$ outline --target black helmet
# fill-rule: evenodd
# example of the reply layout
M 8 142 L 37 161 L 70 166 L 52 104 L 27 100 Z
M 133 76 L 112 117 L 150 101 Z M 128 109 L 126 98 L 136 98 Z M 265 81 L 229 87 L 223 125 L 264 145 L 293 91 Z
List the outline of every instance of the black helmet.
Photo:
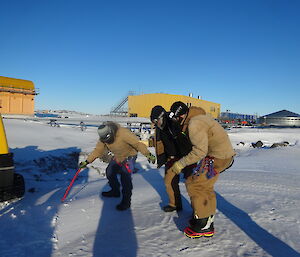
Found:
M 115 123 L 111 122 L 106 122 L 99 126 L 98 129 L 99 138 L 101 142 L 110 144 L 114 142 L 116 134 L 118 127 Z
M 170 112 L 169 117 L 172 118 L 176 118 L 182 115 L 187 113 L 188 111 L 188 106 L 182 102 L 180 101 L 178 101 L 173 103 L 170 109 Z
M 151 121 L 152 122 L 158 127 L 161 129 L 163 129 L 164 128 L 166 124 L 167 114 L 166 110 L 161 106 L 159 105 L 157 105 L 152 108 L 150 117 Z

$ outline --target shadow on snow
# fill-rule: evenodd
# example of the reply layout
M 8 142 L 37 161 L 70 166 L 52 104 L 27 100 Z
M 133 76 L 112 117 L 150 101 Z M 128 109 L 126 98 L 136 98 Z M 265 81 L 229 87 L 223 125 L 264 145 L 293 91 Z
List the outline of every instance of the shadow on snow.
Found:
M 216 193 L 217 199 L 218 210 L 222 212 L 226 216 L 234 223 L 245 233 L 259 246 L 265 251 L 269 254 L 274 257 L 279 257 L 286 256 L 293 257 L 300 256 L 298 252 L 282 241 L 264 229 L 254 222 L 248 214 L 235 206 L 229 202 L 223 197 L 220 194 Z
M 96 232 L 93 250 L 93 256 L 96 257 L 118 257 L 116 256 L 136 257 L 138 248 L 133 219 L 131 208 L 124 211 L 120 211 L 116 210 L 116 205 L 121 201 L 121 197 L 119 198 L 106 198 L 102 197 L 100 192 L 99 196 L 103 203 L 100 218 Z M 109 186 L 102 191 L 106 191 L 111 190 Z
M 26 256 L 46 257 L 52 255 L 53 247 L 57 240 L 54 230 L 58 216 L 58 210 L 61 205 L 60 200 L 69 182 L 66 178 L 61 178 L 62 172 L 67 171 L 78 165 L 78 158 L 80 149 L 76 148 L 57 149 L 50 151 L 44 151 L 38 150 L 37 146 L 30 146 L 23 148 L 10 149 L 14 153 L 15 165 L 15 172 L 22 174 L 25 180 L 25 194 L 22 199 L 0 210 L 0 226 L 1 230 L 0 251 L 0 257 L 9 256 L 28 257 Z M 55 174 L 48 171 L 46 167 L 51 167 L 51 160 L 56 160 Z M 30 156 L 31 161 L 22 162 L 20 156 Z M 29 187 L 35 189 L 32 193 L 28 192 Z M 71 174 L 65 175 L 72 180 Z M 66 154 L 65 158 L 60 154 Z M 43 163 L 47 164 L 43 168 Z
M 157 169 L 152 169 L 152 171 L 150 165 L 149 167 L 147 167 L 150 169 L 145 172 L 141 172 L 141 174 L 144 178 L 157 192 L 161 199 L 161 201 L 159 204 L 161 209 L 163 208 L 162 207 L 168 204 L 168 196 L 166 191 L 164 182 L 164 178 Z M 174 217 L 174 222 L 179 230 L 183 231 L 186 226 L 188 225 L 188 221 L 192 216 L 192 209 L 189 201 L 181 194 L 183 210 L 178 212 L 177 213 L 178 217 Z M 180 183 L 182 183 L 184 179 L 183 180 L 182 173 L 180 179 Z

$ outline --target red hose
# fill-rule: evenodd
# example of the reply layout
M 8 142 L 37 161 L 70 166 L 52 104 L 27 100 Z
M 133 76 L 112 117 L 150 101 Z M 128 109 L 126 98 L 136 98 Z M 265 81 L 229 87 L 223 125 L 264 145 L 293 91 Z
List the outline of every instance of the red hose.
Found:
M 75 174 L 73 178 L 65 192 L 64 196 L 62 197 L 61 202 L 65 202 L 64 201 L 66 198 L 73 184 L 81 170 L 81 168 L 79 168 Z

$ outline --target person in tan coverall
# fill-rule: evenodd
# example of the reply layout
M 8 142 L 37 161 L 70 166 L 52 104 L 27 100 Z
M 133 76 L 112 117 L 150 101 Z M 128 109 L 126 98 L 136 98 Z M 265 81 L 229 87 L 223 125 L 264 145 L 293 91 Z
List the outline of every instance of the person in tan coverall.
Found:
M 187 178 L 186 183 L 187 190 L 191 200 L 191 204 L 194 212 L 193 217 L 190 221 L 190 226 L 184 230 L 185 235 L 191 238 L 196 238 L 204 236 L 208 237 L 214 235 L 214 217 L 216 210 L 216 196 L 214 190 L 214 186 L 218 178 L 220 173 L 231 166 L 233 162 L 233 157 L 235 154 L 228 136 L 226 132 L 218 122 L 208 115 L 201 114 L 196 115 L 190 112 L 188 107 L 183 102 L 175 102 L 171 107 L 171 111 L 170 116 L 176 120 L 181 124 L 183 132 L 187 134 L 192 144 L 192 149 L 188 154 L 184 156 L 173 165 L 168 172 L 173 172 L 178 175 L 183 168 L 193 163 L 198 162 L 198 166 L 194 171 L 193 175 Z
M 109 163 L 106 169 L 106 174 L 111 190 L 107 192 L 102 192 L 102 196 L 107 197 L 120 197 L 120 184 L 116 175 L 120 173 L 122 188 L 122 201 L 116 206 L 117 210 L 125 210 L 129 208 L 131 204 L 132 186 L 132 182 L 131 175 L 133 171 L 137 153 L 140 152 L 147 158 L 149 162 L 155 163 L 155 156 L 150 153 L 145 144 L 139 141 L 138 137 L 128 129 L 122 127 L 118 124 L 113 122 L 107 122 L 101 125 L 98 128 L 99 139 L 94 150 L 90 153 L 85 161 L 79 164 L 79 168 L 85 168 L 88 164 L 93 162 L 97 158 L 101 158 L 108 150 L 113 153 L 114 157 Z

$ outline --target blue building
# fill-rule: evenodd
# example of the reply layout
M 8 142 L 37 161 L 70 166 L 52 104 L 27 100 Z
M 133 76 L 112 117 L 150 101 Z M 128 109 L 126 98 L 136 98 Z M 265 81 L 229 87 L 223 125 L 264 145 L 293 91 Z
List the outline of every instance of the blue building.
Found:
M 244 121 L 252 123 L 256 121 L 257 117 L 256 115 L 244 114 L 237 113 L 225 112 L 221 112 L 220 117 L 220 119 L 224 121 L 225 120 L 231 121 L 242 122 Z

